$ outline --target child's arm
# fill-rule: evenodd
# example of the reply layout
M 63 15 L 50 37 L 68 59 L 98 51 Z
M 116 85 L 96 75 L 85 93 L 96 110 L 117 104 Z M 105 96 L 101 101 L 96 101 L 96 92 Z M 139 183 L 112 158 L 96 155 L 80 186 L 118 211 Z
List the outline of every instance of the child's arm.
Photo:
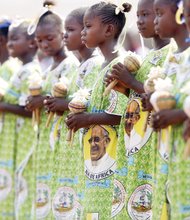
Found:
M 130 73 L 124 65 L 120 63 L 118 63 L 112 67 L 111 74 L 108 74 L 108 77 L 110 81 L 113 81 L 113 79 L 117 79 L 121 84 L 122 85 L 126 88 L 132 89 L 133 90 L 139 94 L 144 93 L 144 87 L 143 83 L 142 83 L 135 79 L 134 75 Z
M 17 105 L 15 105 L 3 102 L 0 102 L 0 112 L 7 112 L 18 115 L 24 117 L 32 118 L 30 117 L 32 116 L 31 112 L 25 110 L 25 107 Z
M 68 105 L 69 103 L 69 101 L 65 99 L 61 98 L 50 97 L 44 100 L 44 102 L 45 108 L 49 110 L 47 111 L 56 112 L 61 112 L 63 113 L 65 111 L 69 111 Z
M 183 110 L 177 109 L 173 109 L 171 110 L 163 110 L 158 112 L 153 115 L 153 127 L 155 131 L 157 131 L 161 129 L 163 129 L 169 126 L 170 125 L 175 125 L 183 123 L 187 118 L 187 116 Z
M 142 106 L 142 110 L 145 111 L 149 111 L 149 112 L 153 110 L 153 107 L 151 103 L 150 102 L 150 98 L 152 93 L 146 94 L 148 93 L 143 93 L 142 95 L 141 93 Z
M 75 114 L 71 114 L 67 116 L 66 123 L 69 128 L 70 129 L 74 129 L 74 131 L 76 131 L 81 128 L 89 127 L 89 126 L 97 124 L 108 125 L 118 125 L 120 124 L 121 116 L 108 114 L 104 112 L 105 113 L 87 113 Z
M 190 137 L 190 119 L 189 119 L 185 121 L 184 126 L 183 137 L 186 142 Z
M 26 102 L 26 109 L 30 111 L 32 111 L 38 108 L 42 108 L 44 106 L 44 102 L 43 104 L 44 100 L 48 97 L 46 96 L 38 95 L 40 96 L 29 96 Z

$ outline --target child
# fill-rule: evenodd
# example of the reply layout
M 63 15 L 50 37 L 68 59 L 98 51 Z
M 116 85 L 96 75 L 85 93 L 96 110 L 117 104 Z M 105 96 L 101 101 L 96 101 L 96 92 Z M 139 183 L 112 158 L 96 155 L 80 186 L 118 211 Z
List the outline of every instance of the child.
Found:
M 131 6 L 127 3 L 123 4 L 121 8 L 110 3 L 101 2 L 90 7 L 86 12 L 84 18 L 84 27 L 81 38 L 83 43 L 90 48 L 98 47 L 103 55 L 104 61 L 101 72 L 99 74 L 96 80 L 95 86 L 92 92 L 91 100 L 89 109 L 87 113 L 68 115 L 67 125 L 68 125 L 70 129 L 78 130 L 80 128 L 85 128 L 83 136 L 83 147 L 85 170 L 85 187 L 84 210 L 85 214 L 84 219 L 97 219 L 106 220 L 111 218 L 112 197 L 113 187 L 113 176 L 116 166 L 115 159 L 117 136 L 117 126 L 120 122 L 122 107 L 122 101 L 125 102 L 125 97 L 116 92 L 112 92 L 110 97 L 103 97 L 105 86 L 103 79 L 106 72 L 109 71 L 112 65 L 120 60 L 118 51 L 114 51 L 120 34 L 125 24 L 126 17 L 124 13 L 130 11 Z
M 170 153 L 166 151 L 167 148 L 166 143 L 164 149 L 166 154 L 170 154 L 167 161 L 161 160 L 162 158 L 157 157 L 156 170 L 156 179 L 157 181 L 154 207 L 153 219 L 160 219 L 160 210 L 165 199 L 162 195 L 166 195 L 171 207 L 170 219 L 184 219 L 190 215 L 190 214 L 187 208 L 189 204 L 189 197 L 185 195 L 188 192 L 189 182 L 188 178 L 183 178 L 189 176 L 188 162 L 183 160 L 183 153 L 185 144 L 181 137 L 182 133 L 182 123 L 187 117 L 182 109 L 183 97 L 180 93 L 180 89 L 189 78 L 189 74 L 184 73 L 180 67 L 180 64 L 184 61 L 186 56 L 188 56 L 189 52 L 188 48 L 189 44 L 186 40 L 188 37 L 188 33 L 184 23 L 180 24 L 176 23 L 176 14 L 181 1 L 161 0 L 155 0 L 154 6 L 156 15 L 155 24 L 155 29 L 161 38 L 169 37 L 173 37 L 176 42 L 178 48 L 174 53 L 170 55 L 164 66 L 164 71 L 167 76 L 171 78 L 174 85 L 174 90 L 173 92 L 177 100 L 176 108 L 172 110 L 163 110 L 153 115 L 153 126 L 155 130 L 163 129 L 171 125 L 171 129 L 169 149 Z M 164 144 L 164 139 L 162 141 Z
M 3 198 L 1 201 L 1 219 L 7 219 L 30 218 L 34 196 L 34 183 L 32 182 L 34 179 L 34 171 L 33 167 L 34 163 L 33 156 L 33 148 L 35 137 L 35 133 L 30 130 L 31 124 L 31 113 L 26 111 L 24 108 L 26 104 L 25 102 L 28 95 L 28 79 L 33 73 L 40 74 L 40 68 L 37 62 L 33 61 L 37 48 L 34 40 L 34 36 L 28 36 L 27 30 L 29 25 L 29 21 L 18 20 L 9 27 L 8 41 L 7 45 L 10 56 L 16 57 L 21 61 L 23 65 L 17 73 L 14 73 L 10 80 L 10 85 L 6 92 L 1 105 L 1 109 L 5 114 L 5 119 L 0 137 L 1 141 L 0 149 L 1 161 L 4 161 L 4 165 L 1 170 L 1 179 L 3 182 L 5 189 L 3 192 Z
M 80 133 L 79 131 L 75 133 L 74 138 L 72 142 L 72 146 L 70 146 L 71 143 L 67 141 L 67 136 L 68 130 L 66 124 L 61 124 L 62 127 L 60 131 L 60 141 L 56 142 L 54 153 L 54 161 L 56 161 L 53 166 L 54 174 L 54 178 L 51 183 L 52 195 L 52 209 L 54 218 L 59 218 L 64 217 L 68 219 L 83 219 L 82 214 L 83 209 L 82 204 L 84 198 L 83 163 L 83 159 L 82 150 L 80 146 L 79 139 Z M 93 49 L 88 49 L 81 41 L 81 32 L 83 28 L 83 19 L 86 8 L 81 8 L 73 10 L 66 18 L 65 22 L 64 43 L 68 50 L 77 52 L 79 56 L 80 61 L 80 65 L 77 71 L 77 76 L 73 80 L 73 87 L 72 89 L 69 94 L 72 95 L 71 91 L 77 91 L 79 88 L 92 90 L 94 82 L 98 75 L 101 65 L 102 58 L 96 55 Z M 46 106 L 51 111 L 58 111 L 65 110 L 61 120 L 64 121 L 68 113 L 67 109 L 62 109 L 64 106 L 64 102 L 62 105 L 60 100 L 54 98 L 47 100 Z M 55 132 L 56 124 L 52 128 L 51 134 L 51 138 Z M 74 200 L 69 199 L 72 195 Z M 70 207 L 71 205 L 71 209 L 67 208 L 65 207 Z M 65 212 L 61 211 L 65 208 Z M 72 205 L 68 203 L 70 201 Z M 65 202 L 63 205 L 63 200 Z
M 142 111 L 142 107 L 141 94 L 144 93 L 144 83 L 151 68 L 158 66 L 162 66 L 169 50 L 170 45 L 168 45 L 169 39 L 162 40 L 154 31 L 154 22 L 155 14 L 153 8 L 154 0 L 139 0 L 137 11 L 137 24 L 140 34 L 145 38 L 152 38 L 153 45 L 153 49 L 148 53 L 143 62 L 135 77 L 127 71 L 122 64 L 116 64 L 113 68 L 111 77 L 118 79 L 126 88 L 130 88 L 130 92 L 129 99 L 120 128 L 120 136 L 118 141 L 117 168 L 115 176 L 116 180 L 116 190 L 118 187 L 122 193 L 124 188 L 128 195 L 123 194 L 123 202 L 120 203 L 122 207 L 127 206 L 121 211 L 114 211 L 114 213 L 118 219 L 144 219 L 151 219 L 152 213 L 152 204 L 154 181 L 154 160 L 155 144 L 151 142 L 155 138 L 149 123 L 145 126 L 147 117 L 147 113 Z
M 73 78 L 75 75 L 78 61 L 73 57 L 67 57 L 64 46 L 63 37 L 63 28 L 62 19 L 50 10 L 49 10 L 40 17 L 36 28 L 35 35 L 38 45 L 42 52 L 49 56 L 52 56 L 53 60 L 53 63 L 49 69 L 44 73 L 43 92 L 41 96 L 35 97 L 30 97 L 28 107 L 31 111 L 36 108 L 41 108 L 42 113 L 41 116 L 41 123 L 39 127 L 39 139 L 36 154 L 37 161 L 36 162 L 37 189 L 36 190 L 37 193 L 36 198 L 36 218 L 38 219 L 43 218 L 52 219 L 51 206 L 52 201 L 51 188 L 51 181 L 55 179 L 56 172 L 53 168 L 53 165 L 58 161 L 54 161 L 54 151 L 55 144 L 59 139 L 60 128 L 60 124 L 62 120 L 62 111 L 67 110 L 68 108 L 68 101 L 65 99 L 62 100 L 63 106 L 57 113 L 55 118 L 50 124 L 50 128 L 46 128 L 47 117 L 45 114 L 44 104 L 43 101 L 48 99 L 44 94 L 51 94 L 54 84 L 59 81 L 60 78 L 66 77 L 70 84 L 69 88 L 73 89 Z M 50 140 L 51 129 L 57 127 L 56 132 L 53 136 L 53 140 Z
M 7 46 L 8 34 L 8 30 L 11 23 L 11 21 L 5 18 L 1 19 L 0 20 L 0 64 L 1 62 L 0 71 L 0 77 L 5 80 L 8 81 L 12 75 L 13 71 L 17 72 L 18 68 L 19 70 L 20 65 L 18 60 L 14 58 L 9 57 Z

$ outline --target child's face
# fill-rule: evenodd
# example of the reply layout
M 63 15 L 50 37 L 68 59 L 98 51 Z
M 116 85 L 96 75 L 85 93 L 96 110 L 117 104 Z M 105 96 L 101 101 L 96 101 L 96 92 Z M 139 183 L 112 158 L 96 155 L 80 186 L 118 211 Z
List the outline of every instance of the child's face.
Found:
M 90 11 L 87 10 L 87 11 L 85 14 L 83 22 L 84 24 L 84 28 L 81 33 L 82 37 L 81 36 L 82 43 L 86 45 L 86 47 L 91 48 L 99 47 L 103 42 L 104 44 L 105 38 L 105 34 L 104 36 L 106 25 L 102 24 L 100 17 L 96 16 L 95 18 L 93 15 L 91 15 Z
M 48 56 L 53 56 L 57 54 L 63 47 L 63 34 L 59 28 L 58 26 L 50 24 L 45 24 L 37 27 L 35 35 L 35 38 L 38 46 L 42 51 L 42 52 Z
M 76 18 L 75 18 L 72 16 L 68 16 L 65 21 L 65 25 L 64 40 L 64 44 L 67 48 L 69 50 L 81 50 L 79 49 L 84 47 L 84 45 L 82 44 L 81 37 L 81 32 L 83 28 L 83 26 L 77 22 Z
M 161 38 L 170 38 L 174 37 L 176 30 L 177 23 L 176 22 L 175 18 L 175 14 L 172 10 L 172 6 L 170 4 L 166 4 L 165 1 L 166 0 L 155 0 L 154 5 L 155 16 L 156 15 L 154 22 L 155 24 L 155 31 L 160 37 Z
M 154 26 L 154 22 L 155 16 L 153 9 L 153 1 L 151 0 L 140 0 L 138 4 L 137 15 L 137 26 L 139 30 L 139 33 L 145 38 L 150 38 L 155 36 Z
M 15 57 L 21 58 L 25 56 L 29 51 L 29 39 L 27 39 L 26 33 L 24 33 L 22 29 L 18 27 L 14 27 L 16 28 L 11 28 L 8 35 L 8 39 L 7 46 L 9 53 L 10 56 Z
M 188 0 L 184 0 L 184 13 L 185 21 L 189 34 L 190 32 L 190 1 Z

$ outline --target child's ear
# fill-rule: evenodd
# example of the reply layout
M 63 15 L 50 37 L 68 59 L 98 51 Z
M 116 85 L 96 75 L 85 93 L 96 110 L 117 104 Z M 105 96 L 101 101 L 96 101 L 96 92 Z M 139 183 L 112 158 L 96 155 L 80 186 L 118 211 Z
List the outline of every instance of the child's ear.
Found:
M 115 33 L 115 26 L 111 24 L 107 24 L 105 35 L 107 37 L 113 36 Z
M 37 44 L 35 40 L 36 39 L 30 39 L 29 42 L 29 48 L 37 48 Z

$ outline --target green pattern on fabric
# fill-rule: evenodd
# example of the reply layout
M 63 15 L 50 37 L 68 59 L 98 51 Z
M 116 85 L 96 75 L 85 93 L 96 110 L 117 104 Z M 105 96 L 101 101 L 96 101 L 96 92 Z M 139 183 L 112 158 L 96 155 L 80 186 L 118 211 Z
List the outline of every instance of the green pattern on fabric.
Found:
M 53 140 L 53 144 L 50 140 L 50 136 L 53 124 L 57 121 L 60 123 L 62 118 L 61 116 L 55 116 L 55 117 L 48 128 L 45 127 L 47 116 L 42 108 L 41 123 L 39 129 L 39 139 L 37 148 L 36 153 L 36 180 L 37 184 L 36 189 L 36 203 L 35 207 L 36 211 L 36 219 L 53 219 L 51 210 L 52 202 L 52 198 L 53 196 L 51 186 L 51 182 L 55 177 L 56 173 L 53 167 L 57 160 L 54 161 L 54 147 L 55 143 L 59 137 L 59 132 Z M 53 86 L 60 78 L 64 76 L 69 80 L 71 89 L 73 86 L 73 79 L 76 74 L 77 65 L 76 67 L 77 62 L 72 57 L 68 57 L 60 63 L 58 67 L 51 71 L 46 71 L 44 75 L 43 92 L 45 94 L 50 94 L 52 90 Z
M 155 174 L 156 182 L 154 197 L 153 210 L 153 219 L 160 220 L 162 213 L 163 207 L 167 204 L 168 219 L 171 218 L 172 220 L 183 219 L 183 218 L 174 217 L 177 212 L 177 207 L 171 210 L 172 204 L 174 204 L 179 201 L 175 200 L 171 201 L 168 195 L 168 186 L 170 189 L 170 182 L 176 182 L 176 174 L 177 170 L 172 167 L 172 160 L 171 155 L 175 145 L 174 143 L 179 141 L 182 143 L 181 137 L 182 133 L 182 125 L 179 130 L 177 127 L 178 132 L 176 132 L 174 127 L 170 128 L 170 133 L 169 150 L 171 152 L 166 152 L 166 145 L 164 136 L 165 134 L 165 129 L 161 130 L 162 133 L 161 144 L 162 149 L 158 150 L 157 148 L 156 157 L 156 170 Z M 186 56 L 188 50 L 177 54 L 173 53 L 170 54 L 163 68 L 167 76 L 171 78 L 174 85 L 174 91 L 171 93 L 176 96 L 176 100 L 180 99 L 179 91 L 183 83 L 183 79 L 180 79 L 181 71 L 180 65 L 182 64 Z M 176 108 L 182 108 L 182 100 L 178 102 Z M 158 137 L 155 141 L 156 146 L 157 145 Z M 182 148 L 184 149 L 183 144 L 179 150 Z M 173 188 L 173 190 L 177 190 L 177 188 Z M 169 215 L 173 212 L 172 216 Z M 172 180 L 170 181 L 170 177 Z M 175 194 L 175 192 L 172 193 Z
M 118 126 L 114 127 L 101 125 L 92 126 L 86 130 L 83 136 L 83 149 L 84 153 L 85 173 L 85 194 L 84 207 L 85 219 L 97 219 L 106 220 L 111 218 L 111 213 L 112 205 L 114 172 L 116 167 L 115 158 L 116 158 L 116 154 L 117 134 Z M 112 90 L 109 96 L 103 97 L 103 93 L 105 89 L 105 86 L 103 82 L 104 75 L 108 72 L 113 65 L 123 60 L 122 57 L 118 57 L 112 61 L 112 62 L 101 71 L 94 88 L 92 94 L 90 106 L 88 111 L 94 113 L 98 113 L 105 112 L 109 114 L 117 115 L 121 115 L 123 111 L 123 104 L 128 100 L 125 96 L 116 92 Z M 97 150 L 97 147 L 93 147 L 93 142 L 95 145 L 95 141 L 93 134 L 97 130 L 105 135 L 102 140 L 106 147 L 106 153 L 99 159 L 94 161 L 90 152 L 91 147 Z M 98 143 L 100 147 L 100 142 Z
M 4 79 L 4 80 L 8 82 L 13 74 L 14 73 L 16 73 L 19 69 L 21 65 L 20 61 L 15 58 L 9 58 L 8 60 L 3 63 L 0 67 L 0 77 Z
M 3 194 L 6 195 L 6 191 L 11 189 L 8 195 L 7 193 L 7 198 L 4 198 L 1 202 L 1 208 L 3 209 L 1 212 L 1 219 L 17 219 L 18 215 L 16 208 L 13 204 L 17 204 L 19 195 L 17 190 L 15 190 L 19 184 L 17 177 L 15 180 L 15 171 L 18 167 L 20 162 L 24 159 L 24 152 L 31 148 L 30 144 L 32 139 L 28 136 L 29 134 L 33 135 L 30 131 L 28 135 L 29 126 L 28 129 L 24 125 L 24 118 L 12 114 L 6 113 L 3 116 L 2 130 L 1 131 L 0 137 L 2 145 L 1 146 L 1 160 L 4 165 L 1 170 L 5 174 L 1 174 L 1 178 L 4 178 L 4 186 L 5 188 Z M 25 100 L 27 96 L 28 92 L 28 78 L 34 69 L 35 72 L 37 64 L 29 63 L 28 64 L 21 66 L 20 70 L 12 75 L 10 82 L 9 88 L 6 92 L 4 99 L 5 102 L 12 104 L 25 105 Z M 27 141 L 23 141 L 21 134 L 19 129 L 23 129 L 25 132 L 27 131 Z M 27 219 L 31 218 L 30 213 L 32 205 L 32 199 L 27 211 L 29 215 Z M 25 199 L 29 196 L 25 193 Z M 30 121 L 31 124 L 31 119 L 26 119 L 26 121 Z M 34 175 L 30 177 L 34 180 Z M 28 203 L 27 199 L 24 204 Z M 34 195 L 34 190 L 31 194 Z M 20 210 L 21 214 L 23 212 Z M 20 149 L 18 146 L 19 143 Z M 22 190 L 19 191 L 22 193 Z M 33 172 L 33 170 L 30 171 Z
M 14 198 L 15 193 L 14 189 L 15 185 L 14 180 L 15 160 L 16 146 L 15 148 L 16 142 L 16 129 L 15 131 L 16 123 L 16 116 L 8 113 L 4 115 L 4 120 L 3 127 L 0 134 L 0 183 L 0 190 L 0 219 L 5 220 L 12 220 L 14 217 Z
M 112 212 L 112 219 L 131 219 L 135 220 L 140 219 L 151 219 L 152 213 L 153 188 L 155 180 L 154 178 L 155 150 L 155 145 L 152 145 L 152 140 L 156 137 L 152 130 L 148 124 L 145 132 L 144 127 L 147 117 L 147 112 L 142 112 L 141 100 L 138 94 L 137 94 L 131 89 L 128 103 L 124 108 L 124 115 L 121 122 L 119 130 L 119 135 L 117 149 L 117 169 L 114 176 L 115 178 L 115 187 L 114 194 L 117 188 L 120 192 L 118 194 L 117 203 L 113 203 Z M 157 51 L 150 51 L 148 55 L 145 58 L 135 77 L 139 81 L 143 83 L 146 79 L 151 67 L 158 66 L 162 66 L 169 49 L 169 45 Z
M 190 217 L 190 202 L 189 197 L 190 183 L 189 185 L 190 179 L 189 180 L 190 172 L 190 164 L 189 159 L 185 160 L 184 157 L 184 150 L 186 146 L 186 142 L 182 139 L 183 128 L 183 124 L 181 124 L 176 126 L 172 126 L 171 133 L 170 149 L 169 168 L 168 181 L 167 188 L 167 192 L 169 203 L 170 201 L 171 214 L 170 218 L 173 220 L 180 220 L 185 219 Z M 189 48 L 181 53 L 175 56 L 178 61 L 179 59 L 178 66 L 174 74 L 170 76 L 174 85 L 174 92 L 177 102 L 176 109 L 182 109 L 184 100 L 187 94 L 182 94 L 180 90 L 185 84 L 189 82 L 190 78 L 189 69 L 189 53 L 190 49 Z
M 16 141 L 17 137 L 16 132 L 16 122 L 17 116 L 9 113 L 2 114 L 1 112 L 0 117 L 0 173 L 0 219 L 5 220 L 12 220 L 14 217 L 14 202 L 15 196 L 14 198 L 15 193 L 14 189 L 15 185 L 14 178 L 15 163 L 16 147 Z M 4 80 L 8 82 L 15 71 L 17 71 L 20 66 L 19 62 L 12 59 L 8 59 L 0 68 L 0 77 Z M 9 103 L 9 95 L 5 93 L 3 100 L 5 102 L 12 104 L 18 103 L 18 97 L 13 97 Z
M 68 130 L 64 121 L 69 112 L 65 112 L 61 119 L 60 126 L 61 124 L 60 133 L 60 140 L 55 144 L 54 157 L 54 163 L 53 168 L 54 176 L 51 181 L 52 195 L 52 209 L 53 215 L 55 219 L 65 219 L 76 220 L 83 219 L 83 211 L 84 189 L 84 168 L 83 151 L 80 142 L 81 131 L 77 131 L 74 135 L 74 139 L 71 146 L 69 142 L 65 140 L 67 135 Z M 92 90 L 94 81 L 99 73 L 101 67 L 102 57 L 93 57 L 90 58 L 80 65 L 77 72 L 77 76 L 73 80 L 73 86 L 70 92 L 71 96 L 75 92 L 80 88 L 86 88 Z M 53 126 L 52 131 L 53 133 Z
M 15 197 L 15 211 L 16 219 L 34 219 L 34 210 L 35 188 L 35 149 L 37 137 L 36 139 L 36 132 L 32 128 L 32 122 L 31 118 L 17 117 L 16 131 L 17 133 L 16 151 L 16 155 L 15 162 L 16 160 L 15 173 L 15 190 L 16 188 Z M 19 72 L 19 77 L 15 77 L 16 83 L 18 85 L 20 85 L 20 92 L 19 105 L 25 106 L 25 101 L 29 93 L 28 84 L 29 86 L 29 79 L 32 74 L 40 74 L 40 67 L 38 62 L 33 61 L 33 62 L 27 64 L 23 66 Z M 19 78 L 22 82 L 17 81 Z

